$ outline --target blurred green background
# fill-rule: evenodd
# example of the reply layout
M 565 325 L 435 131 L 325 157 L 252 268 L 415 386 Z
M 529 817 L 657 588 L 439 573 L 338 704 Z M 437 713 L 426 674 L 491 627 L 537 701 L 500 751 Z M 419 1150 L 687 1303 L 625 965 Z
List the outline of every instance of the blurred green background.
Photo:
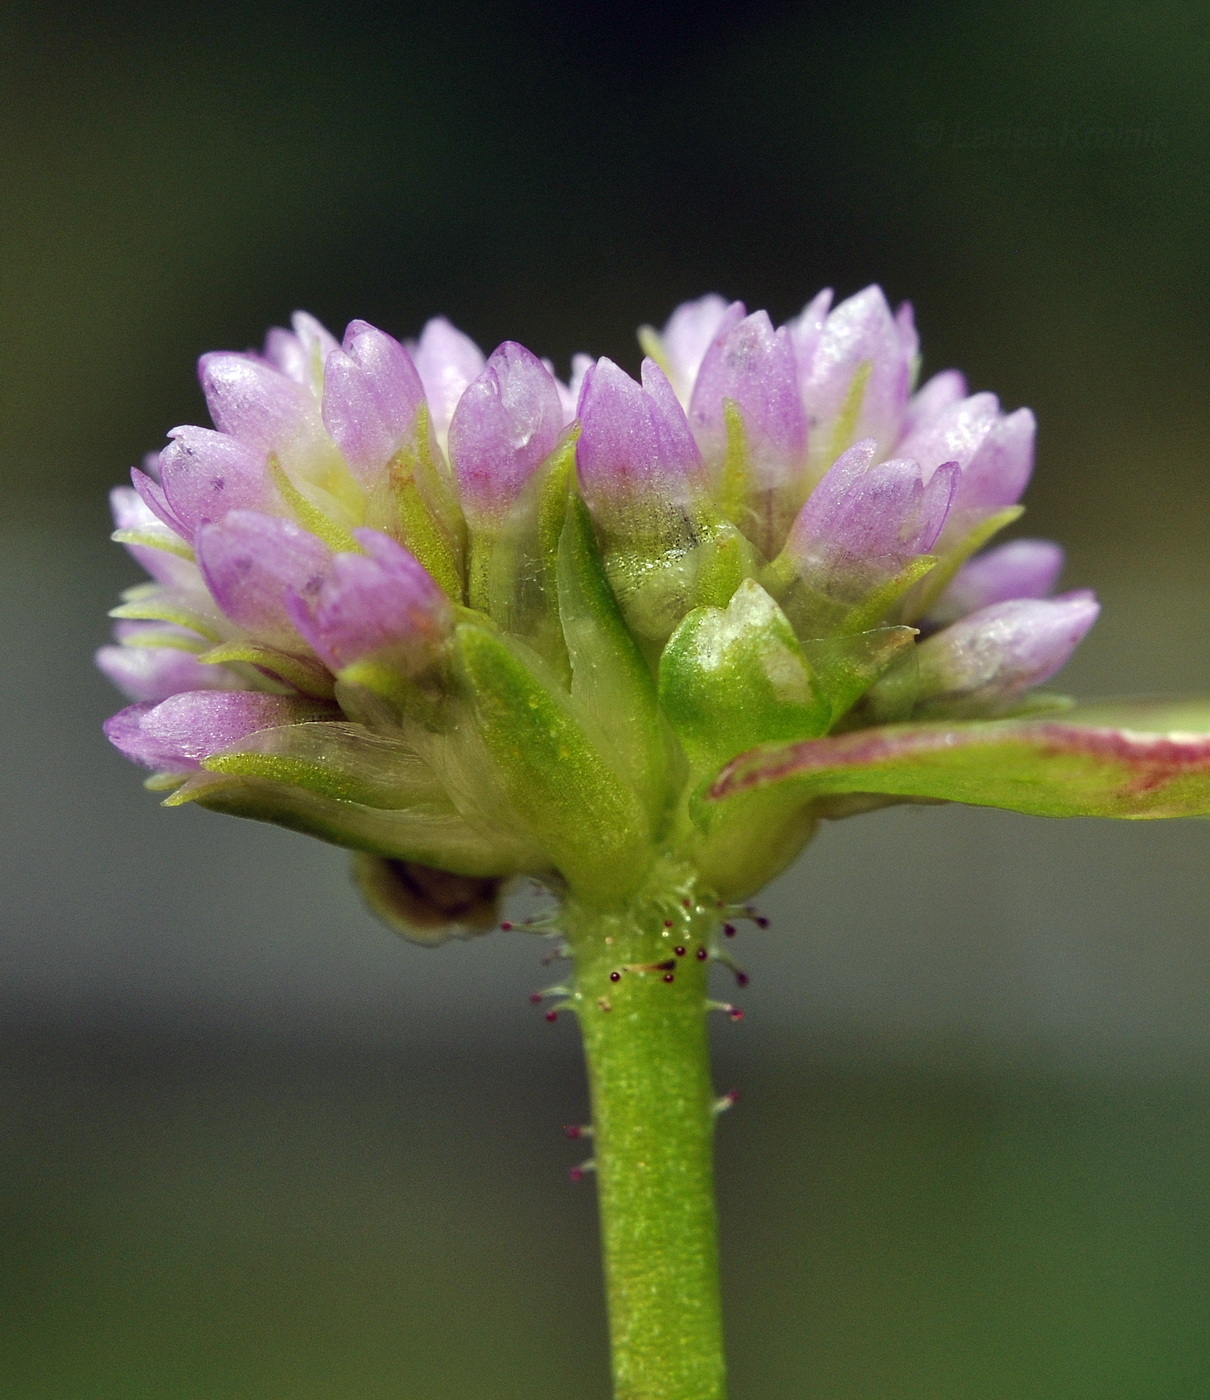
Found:
M 118 702 L 89 668 L 113 594 L 137 572 L 106 539 L 104 490 L 176 423 L 202 420 L 192 361 L 204 348 L 245 347 L 302 305 L 338 330 L 357 315 L 405 336 L 445 312 L 487 346 L 516 337 L 560 364 L 578 349 L 638 365 L 632 327 L 709 288 L 789 316 L 824 283 L 847 295 L 873 279 L 916 304 L 928 372 L 950 364 L 1040 416 L 1039 464 L 1025 528 L 1069 544 L 1068 584 L 1098 589 L 1106 613 L 1066 676 L 1076 693 L 1210 690 L 1210 328 L 1206 313 L 1210 179 L 1210 8 L 1203 3 L 629 4 L 148 4 L 0 4 L 0 434 L 4 793 L 0 829 L 0 1391 L 4 1400 L 420 1400 L 607 1395 L 592 1188 L 569 1185 L 560 1125 L 585 1113 L 573 1028 L 544 1026 L 525 1004 L 540 950 L 518 934 L 429 953 L 396 944 L 357 907 L 340 854 L 271 829 L 157 808 L 97 728 Z M 774 927 L 739 940 L 754 975 L 744 1024 L 718 1032 L 719 1082 L 745 1094 L 719 1135 L 734 1400 L 1184 1400 L 1210 1392 L 1210 1033 L 1207 919 L 1210 826 L 1047 823 L 966 809 L 891 810 L 829 829 L 765 902 Z

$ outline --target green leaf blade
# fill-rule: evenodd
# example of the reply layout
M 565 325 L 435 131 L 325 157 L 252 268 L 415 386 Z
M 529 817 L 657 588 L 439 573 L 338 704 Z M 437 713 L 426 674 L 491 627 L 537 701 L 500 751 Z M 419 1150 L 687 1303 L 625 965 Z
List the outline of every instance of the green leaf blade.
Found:
M 792 783 L 812 798 L 855 793 L 998 807 L 1041 816 L 1088 816 L 1141 819 L 1210 814 L 1210 700 L 1181 702 L 1126 702 L 1078 707 L 1057 718 L 988 721 L 957 725 L 925 724 L 888 726 L 790 745 L 768 745 L 739 756 L 720 774 L 709 795 L 716 803 L 771 784 Z

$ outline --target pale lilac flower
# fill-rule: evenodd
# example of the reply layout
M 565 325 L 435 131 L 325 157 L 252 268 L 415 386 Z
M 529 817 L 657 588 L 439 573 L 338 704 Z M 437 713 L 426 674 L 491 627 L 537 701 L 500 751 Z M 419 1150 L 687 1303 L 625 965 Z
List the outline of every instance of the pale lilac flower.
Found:
M 974 558 L 962 567 L 929 614 L 932 622 L 949 622 L 990 605 L 1015 599 L 1038 599 L 1048 597 L 1053 591 L 1063 567 L 1064 555 L 1061 547 L 1049 540 L 1019 539 L 994 548 Z
M 266 476 L 267 452 L 249 447 L 230 434 L 189 426 L 172 429 L 170 445 L 159 454 L 159 477 L 164 500 L 183 537 L 192 542 L 200 527 L 217 522 L 233 509 L 266 510 L 273 501 L 273 490 Z
M 641 386 L 609 359 L 602 357 L 585 374 L 579 406 L 582 434 L 577 445 L 577 463 L 586 500 L 605 530 L 621 537 L 665 536 L 671 517 L 683 518 L 703 496 L 709 487 L 702 458 L 683 411 L 666 376 L 650 357 L 643 361 Z
M 919 463 L 904 458 L 875 464 L 877 445 L 872 437 L 853 446 L 839 458 L 812 493 L 792 527 L 783 556 L 797 574 L 822 592 L 843 596 L 859 595 L 898 573 L 912 558 L 930 553 L 947 519 L 958 482 L 957 463 L 944 464 L 926 480 Z
M 907 404 L 901 428 L 900 441 L 925 428 L 953 405 L 967 397 L 968 391 L 966 377 L 958 370 L 944 370 L 934 375 L 912 395 Z
M 414 434 L 418 409 L 425 403 L 424 387 L 410 355 L 398 341 L 361 320 L 350 323 L 341 348 L 334 348 L 327 357 L 323 384 L 322 415 L 324 423 L 360 483 L 369 487 L 389 461 Z
M 350 323 L 340 343 L 303 313 L 267 339 L 264 353 L 203 355 L 200 371 L 214 427 L 184 426 L 113 495 L 116 536 L 152 576 L 119 605 L 114 643 L 98 652 L 99 666 L 134 703 L 107 730 L 120 749 L 156 770 L 173 796 L 300 826 L 348 846 L 495 876 L 524 871 L 591 883 L 619 841 L 615 882 L 641 866 L 638 846 L 665 821 L 683 724 L 686 762 L 845 720 L 1000 714 L 1064 662 L 1097 610 L 1086 594 L 1046 601 L 1062 557 L 1044 542 L 1016 542 L 957 566 L 1022 493 L 1032 462 L 1033 422 L 946 370 L 910 396 L 918 348 L 909 306 L 895 314 L 872 287 L 835 307 L 825 291 L 786 327 L 713 295 L 677 308 L 653 346 L 638 383 L 610 360 L 575 356 L 567 386 L 525 347 L 506 341 L 488 359 L 444 318 L 431 320 L 411 348 L 362 320 Z M 536 800 L 537 769 L 517 788 L 506 773 L 523 750 L 499 737 L 525 714 L 552 743 L 551 769 L 601 750 L 592 780 L 574 775 Z M 689 705 L 682 667 L 704 666 L 716 677 L 751 649 L 764 691 L 740 668 L 716 697 Z M 613 793 L 582 852 L 572 824 L 557 817 L 566 792 Z
M 286 608 L 297 630 L 330 670 L 336 673 L 367 656 L 382 656 L 409 674 L 430 661 L 452 628 L 452 611 L 447 597 L 413 556 L 390 537 L 368 528 L 354 532 L 364 553 L 337 553 L 328 561 L 326 570 L 286 597 Z
M 919 695 L 922 713 L 995 713 L 1011 708 L 1029 688 L 1042 684 L 1064 666 L 1099 614 L 1099 605 L 1089 591 L 1076 591 L 1051 600 L 1019 599 L 994 604 L 969 615 L 921 643 L 917 649 Z
M 265 344 L 265 358 L 290 378 L 303 385 L 317 396 L 322 392 L 325 366 L 328 355 L 337 348 L 338 342 L 316 318 L 305 312 L 294 312 L 291 321 L 292 331 L 276 328 L 269 331 Z
M 563 426 L 567 427 L 575 421 L 584 377 L 593 362 L 592 358 L 586 354 L 578 353 L 572 356 L 570 377 L 566 384 L 558 378 L 553 362 L 547 358 L 543 358 L 541 363 L 554 380 L 558 394 L 562 411 Z
M 794 345 L 785 326 L 775 332 L 766 312 L 760 311 L 725 327 L 708 348 L 697 375 L 688 412 L 689 422 L 721 495 L 727 492 L 723 478 L 730 470 L 743 482 L 741 508 L 750 517 L 737 522 L 767 554 L 775 553 L 801 500 L 806 433 Z
M 795 337 L 799 350 L 802 395 L 808 426 L 811 477 L 817 478 L 840 452 L 857 440 L 873 436 L 882 456 L 895 448 L 903 457 L 917 455 L 901 444 L 896 448 L 911 388 L 918 343 L 909 310 L 897 318 L 891 311 L 880 288 L 872 286 L 836 306 L 816 330 L 819 309 L 809 303 Z
M 252 447 L 279 452 L 313 429 L 316 405 L 314 395 L 308 387 L 256 356 L 230 352 L 213 352 L 202 356 L 199 362 L 199 376 L 209 411 L 217 429 Z
M 568 382 L 568 391 L 573 401 L 574 408 L 577 409 L 582 391 L 584 380 L 594 361 L 590 355 L 578 353 L 572 356 L 571 366 L 572 372 Z
M 137 489 L 116 486 L 108 493 L 116 533 L 138 563 L 158 582 L 168 584 L 191 581 L 197 572 L 188 559 L 181 557 L 181 547 L 184 543 L 160 514 L 153 510 Z M 135 468 L 133 475 L 158 491 L 158 486 Z
M 108 738 L 125 756 L 155 770 L 183 773 L 200 768 L 202 761 L 258 731 L 331 716 L 331 708 L 290 697 L 245 691 L 206 691 L 179 693 L 156 704 L 135 704 L 113 716 L 104 726 Z
M 745 317 L 746 311 L 742 302 L 729 303 L 718 294 L 709 294 L 694 301 L 684 303 L 677 307 L 658 336 L 652 332 L 646 337 L 653 348 L 659 349 L 670 382 L 682 404 L 688 409 L 700 368 L 712 344 Z
M 827 288 L 820 291 L 787 326 L 793 341 L 800 369 L 800 376 L 805 378 L 810 372 L 818 345 L 833 301 L 833 289 Z
M 288 600 L 294 594 L 305 595 L 315 589 L 329 565 L 332 551 L 313 535 L 292 522 L 256 512 L 239 510 L 229 513 L 220 523 L 203 526 L 197 538 L 198 563 L 210 592 L 221 611 L 253 640 L 290 652 L 302 651 L 301 641 L 291 618 Z
M 127 623 L 116 630 L 122 644 L 101 647 L 95 655 L 97 665 L 113 684 L 129 699 L 137 702 L 160 701 L 180 692 L 210 689 L 236 690 L 245 688 L 241 679 L 230 667 L 200 662 L 193 651 L 163 644 L 139 645 L 140 635 L 156 634 L 162 637 L 164 629 L 161 623 Z M 180 636 L 185 629 L 177 629 Z
M 981 393 L 956 401 L 913 429 L 900 442 L 896 450 L 919 461 L 927 473 L 944 461 L 957 460 L 963 475 L 954 506 L 956 528 L 968 528 L 972 523 L 1018 501 L 1028 483 L 1033 464 L 1035 420 L 1028 408 L 1004 415 L 994 394 Z
M 514 342 L 505 342 L 491 354 L 482 373 L 464 390 L 450 422 L 448 438 L 450 459 L 459 488 L 463 511 L 471 528 L 497 526 L 528 480 L 554 448 L 563 427 L 563 410 L 555 380 L 534 354 Z
M 477 344 L 443 317 L 436 317 L 427 322 L 412 353 L 413 358 L 425 391 L 435 433 L 443 445 L 456 406 L 466 388 L 484 370 L 485 358 Z

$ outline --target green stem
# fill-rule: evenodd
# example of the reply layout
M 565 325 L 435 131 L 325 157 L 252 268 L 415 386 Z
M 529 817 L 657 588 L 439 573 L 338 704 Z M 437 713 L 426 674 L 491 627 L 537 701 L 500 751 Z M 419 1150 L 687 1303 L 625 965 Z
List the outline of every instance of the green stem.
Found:
M 662 897 L 636 901 L 625 913 L 607 914 L 572 904 L 564 913 L 576 968 L 575 996 L 588 1066 L 616 1400 L 724 1400 L 725 1386 L 713 1180 L 714 1097 L 710 1079 L 706 1017 L 708 952 L 716 918 L 681 890 L 666 889 Z

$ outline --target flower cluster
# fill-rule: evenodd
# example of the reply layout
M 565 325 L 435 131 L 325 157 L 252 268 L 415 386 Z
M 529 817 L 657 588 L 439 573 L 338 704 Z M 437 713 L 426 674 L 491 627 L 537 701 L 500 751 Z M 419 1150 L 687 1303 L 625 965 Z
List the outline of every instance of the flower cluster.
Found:
M 1029 694 L 1063 665 L 1098 613 L 1090 593 L 1052 595 L 1063 560 L 1056 545 L 1024 538 L 984 551 L 993 534 L 1016 519 L 1033 462 L 1035 420 L 1027 408 L 1008 413 L 950 369 L 914 388 L 919 356 L 910 306 L 893 313 L 876 286 L 834 306 L 825 291 L 785 326 L 712 295 L 679 307 L 661 332 L 639 332 L 646 355 L 637 382 L 610 360 L 576 356 L 569 385 L 522 345 L 506 341 L 489 356 L 441 318 L 408 345 L 359 320 L 337 341 L 309 315 L 269 334 L 263 352 L 205 354 L 199 372 L 214 428 L 182 427 L 112 496 L 117 533 L 152 579 L 128 592 L 98 664 L 133 703 L 108 722 L 107 735 L 169 798 L 282 823 L 355 849 L 371 898 L 388 868 L 489 882 L 526 872 L 597 903 L 623 897 L 660 852 L 682 856 L 720 897 L 746 894 L 793 855 L 825 804 L 790 786 L 712 805 L 711 783 L 745 752 L 873 726 L 976 721 L 1035 712 L 1059 702 Z M 406 909 L 431 905 L 432 878 Z

